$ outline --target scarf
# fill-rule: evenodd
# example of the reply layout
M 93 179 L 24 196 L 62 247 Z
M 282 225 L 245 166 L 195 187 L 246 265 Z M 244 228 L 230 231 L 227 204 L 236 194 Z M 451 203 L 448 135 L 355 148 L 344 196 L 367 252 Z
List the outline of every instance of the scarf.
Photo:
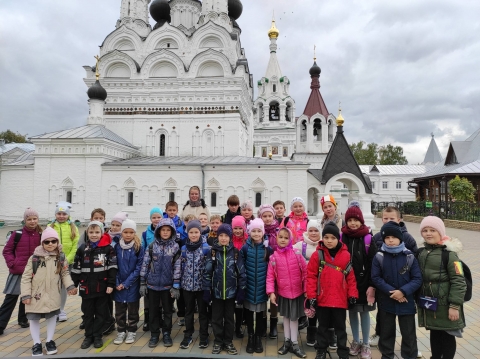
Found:
M 338 252 L 341 248 L 343 244 L 339 241 L 338 240 L 337 246 L 331 249 L 327 249 L 331 257 L 334 258 Z
M 134 245 L 134 240 L 133 240 L 128 243 L 125 242 L 123 238 L 121 238 L 119 242 L 119 246 L 120 245 L 122 249 L 126 250 L 131 249 Z
M 189 203 L 188 204 L 192 207 L 200 207 L 202 204 L 201 199 L 200 199 L 196 201 L 189 200 Z
M 186 249 L 190 252 L 192 252 L 198 249 L 203 244 L 200 237 L 200 239 L 196 242 L 191 242 L 190 239 L 187 239 L 186 245 Z
M 341 228 L 341 232 L 349 236 L 354 238 L 363 237 L 370 233 L 370 228 L 363 224 L 358 228 L 359 229 L 353 230 L 351 229 L 346 225 Z
M 277 245 L 277 247 L 276 251 L 278 251 L 282 253 L 288 250 L 293 250 L 293 236 L 291 230 L 287 228 L 285 228 L 289 233 L 289 242 L 286 246 L 282 248 Z
M 277 246 L 276 238 L 278 230 L 279 224 L 278 222 L 274 220 L 272 224 L 268 225 L 264 225 L 265 232 L 265 236 L 267 237 L 269 244 L 270 247 L 275 250 Z
M 293 244 L 298 243 L 296 242 L 302 241 L 303 237 L 303 233 L 307 231 L 307 227 L 308 217 L 307 213 L 304 212 L 300 215 L 295 215 L 293 211 L 292 211 L 289 216 L 290 219 L 287 223 L 287 227 L 292 231 L 293 237 Z
M 384 242 L 382 245 L 381 250 L 388 253 L 393 254 L 397 254 L 404 251 L 405 249 L 405 245 L 403 242 L 399 244 L 401 245 L 395 246 L 386 246 L 386 244 Z
M 334 222 L 336 225 L 340 217 L 336 212 L 334 218 L 330 220 L 325 214 L 323 218 L 321 221 L 321 223 L 322 227 L 323 227 L 325 223 L 332 222 Z

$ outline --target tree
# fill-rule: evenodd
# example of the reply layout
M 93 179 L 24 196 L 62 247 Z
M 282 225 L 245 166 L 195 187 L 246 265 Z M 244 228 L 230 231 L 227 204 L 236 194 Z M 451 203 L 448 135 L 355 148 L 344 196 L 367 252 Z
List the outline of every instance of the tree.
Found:
M 6 144 L 7 143 L 23 143 L 27 142 L 26 135 L 22 135 L 18 133 L 14 133 L 14 132 L 10 130 L 5 130 L 7 131 L 0 132 L 0 139 L 4 139 Z
M 378 151 L 379 163 L 381 165 L 404 165 L 408 164 L 408 160 L 406 158 L 403 154 L 403 148 L 399 146 L 394 146 L 388 143 L 388 145 L 380 147 Z
M 364 147 L 366 143 L 363 141 L 359 141 L 361 142 L 351 144 L 350 147 L 353 153 L 353 154 L 359 165 L 373 165 L 377 164 L 378 160 L 378 145 L 375 143 L 371 143 Z
M 460 178 L 457 174 L 456 177 L 448 182 L 451 196 L 458 201 L 473 202 L 475 201 L 475 197 L 476 189 L 466 177 Z

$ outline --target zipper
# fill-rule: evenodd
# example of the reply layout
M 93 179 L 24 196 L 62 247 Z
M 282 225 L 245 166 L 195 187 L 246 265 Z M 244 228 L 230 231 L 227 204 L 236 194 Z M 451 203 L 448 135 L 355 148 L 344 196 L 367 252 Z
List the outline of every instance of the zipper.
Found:
M 223 279 L 223 298 L 225 301 L 226 297 L 226 249 L 225 247 L 223 252 L 224 258 L 224 262 Z
M 193 261 L 193 270 L 192 274 L 193 280 L 193 285 L 192 289 L 196 288 L 195 287 L 195 252 L 192 253 Z

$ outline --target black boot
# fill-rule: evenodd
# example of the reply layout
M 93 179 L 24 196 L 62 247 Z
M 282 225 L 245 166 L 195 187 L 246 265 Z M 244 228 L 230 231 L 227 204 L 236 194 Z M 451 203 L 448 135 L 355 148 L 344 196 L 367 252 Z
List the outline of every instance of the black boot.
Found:
M 330 328 L 328 329 L 329 335 L 329 347 L 331 351 L 336 351 L 337 349 L 337 336 L 336 336 L 334 328 Z
M 299 358 L 306 358 L 306 355 L 301 348 L 300 348 L 298 343 L 292 343 L 292 345 L 290 348 L 290 352 L 294 354 Z
M 306 345 L 312 347 L 314 347 L 315 346 L 316 338 L 317 327 L 313 326 L 309 326 L 308 328 L 307 326 L 307 332 Z
M 249 334 L 248 336 L 248 340 L 246 350 L 246 352 L 250 354 L 254 353 L 255 345 L 254 340 L 254 336 L 253 334 Z
M 270 320 L 270 329 L 269 338 L 271 339 L 275 339 L 278 337 L 278 333 L 277 328 L 278 318 L 274 317 L 271 317 Z
M 283 355 L 287 354 L 289 352 L 292 345 L 292 343 L 290 339 L 285 339 L 283 346 L 278 350 L 278 354 Z
M 254 348 L 255 353 L 261 353 L 263 352 L 262 337 L 258 336 L 255 336 L 255 350 Z
M 146 332 L 150 330 L 149 325 L 149 309 L 145 309 L 144 312 L 144 318 L 143 331 Z

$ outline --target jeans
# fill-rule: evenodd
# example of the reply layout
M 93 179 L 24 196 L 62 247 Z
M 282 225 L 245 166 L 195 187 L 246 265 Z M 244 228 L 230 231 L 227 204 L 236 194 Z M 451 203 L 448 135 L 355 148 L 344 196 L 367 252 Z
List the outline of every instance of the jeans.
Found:
M 378 346 L 379 350 L 382 354 L 382 359 L 394 359 L 395 355 L 394 350 L 395 346 L 396 328 L 396 319 L 397 315 L 378 309 L 378 316 L 381 323 L 381 335 L 379 339 Z M 410 359 L 416 358 L 418 352 L 417 343 L 415 318 L 415 314 L 409 315 L 399 315 L 398 319 L 401 335 L 401 358 Z
M 186 308 L 185 311 L 185 337 L 191 337 L 194 332 L 194 319 L 195 303 L 198 303 L 198 313 L 200 328 L 199 327 L 200 339 L 202 341 L 208 339 L 208 328 L 207 305 L 203 298 L 203 291 L 197 291 L 195 292 L 183 290 L 183 295 Z
M 19 298 L 19 295 L 6 294 L 2 305 L 0 308 L 0 328 L 6 328 L 10 320 L 12 314 L 16 306 L 17 302 Z M 20 301 L 18 312 L 18 323 L 24 323 L 28 322 L 25 312 L 25 305 Z
M 235 298 L 225 300 L 214 298 L 212 304 L 212 327 L 215 339 L 214 338 L 214 343 L 218 345 L 226 345 L 232 343 L 233 339 L 234 331 L 234 318 L 235 302 Z
M 125 333 L 127 331 L 133 333 L 137 331 L 139 319 L 139 301 L 128 303 L 115 302 L 115 315 L 117 326 L 117 331 Z
M 316 349 L 320 351 L 327 351 L 329 344 L 329 334 L 328 329 L 333 327 L 337 336 L 337 353 L 339 357 L 349 357 L 349 350 L 347 346 L 346 319 L 346 309 L 325 307 L 316 307 L 316 315 L 319 324 L 317 329 L 316 340 L 317 340 Z

